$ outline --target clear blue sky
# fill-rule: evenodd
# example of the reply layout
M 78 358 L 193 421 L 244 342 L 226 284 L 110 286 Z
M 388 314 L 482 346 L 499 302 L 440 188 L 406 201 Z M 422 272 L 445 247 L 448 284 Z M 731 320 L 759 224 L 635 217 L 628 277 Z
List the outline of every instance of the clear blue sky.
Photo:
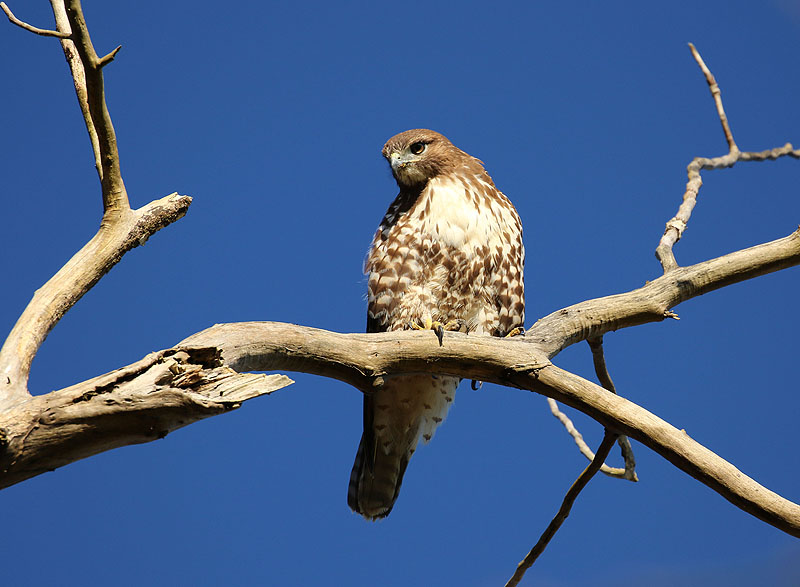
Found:
M 365 318 L 363 259 L 374 229 L 397 190 L 379 150 L 387 137 L 414 126 L 436 129 L 484 162 L 497 184 L 515 203 L 525 226 L 528 322 L 577 301 L 632 289 L 661 273 L 652 252 L 683 194 L 686 166 L 693 156 L 718 156 L 727 150 L 707 87 L 685 44 L 694 41 L 717 76 L 739 147 L 755 151 L 800 141 L 800 5 L 797 1 L 637 3 L 556 2 L 252 3 L 248 5 L 182 0 L 115 5 L 87 0 L 83 7 L 98 51 L 124 48 L 106 72 L 108 101 L 119 139 L 124 177 L 134 206 L 176 191 L 195 198 L 187 216 L 132 252 L 60 322 L 34 362 L 31 388 L 41 394 L 125 365 L 217 322 L 282 320 L 344 332 L 364 330 Z M 429 585 L 502 585 L 554 513 L 584 462 L 539 395 L 487 385 L 478 393 L 462 387 L 446 423 L 412 461 L 397 505 L 388 520 L 368 524 L 345 506 L 347 481 L 361 430 L 361 394 L 343 384 L 297 373 L 295 385 L 226 415 L 192 425 L 157 442 L 108 452 L 12 487 L 0 495 L 4 585 L 84 584 Z M 606 337 L 607 358 L 619 391 L 687 432 L 778 493 L 800 501 L 796 430 L 799 413 L 797 343 L 800 270 L 792 269 L 697 298 L 676 308 L 681 319 L 612 333 Z M 564 527 L 529 575 L 527 585 L 796 585 L 800 580 L 800 543 L 748 515 L 637 444 L 640 484 L 597 477 L 584 492 Z M 95 233 L 102 208 L 90 149 L 59 43 L 0 23 L 3 87 L 0 330 L 7 332 L 37 288 Z M 676 250 L 679 263 L 688 264 L 790 234 L 800 221 L 800 161 L 784 160 L 707 174 L 691 225 Z M 53 26 L 47 1 L 10 0 L 18 16 L 39 26 Z M 589 349 L 581 344 L 555 359 L 561 366 L 592 377 Z M 572 412 L 592 446 L 603 431 L 594 423 Z

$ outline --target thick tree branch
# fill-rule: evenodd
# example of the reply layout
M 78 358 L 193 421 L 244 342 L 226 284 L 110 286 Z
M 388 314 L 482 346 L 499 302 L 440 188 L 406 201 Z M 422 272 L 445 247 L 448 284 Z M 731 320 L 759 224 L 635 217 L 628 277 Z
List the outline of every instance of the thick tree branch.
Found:
M 444 347 L 438 350 L 426 341 L 420 349 L 407 332 L 383 335 L 325 335 L 313 329 L 261 323 L 216 326 L 191 337 L 181 344 L 220 345 L 226 362 L 238 370 L 296 370 L 337 378 L 367 392 L 380 384 L 388 373 L 435 372 L 534 390 L 586 413 L 610 429 L 640 441 L 742 509 L 795 536 L 800 536 L 800 507 L 767 490 L 682 432 L 633 403 L 602 390 L 596 385 L 553 367 L 548 361 L 568 345 L 615 330 L 670 317 L 669 309 L 684 301 L 722 287 L 800 263 L 800 230 L 790 236 L 687 267 L 676 269 L 634 291 L 586 301 L 558 311 L 538 321 L 522 340 L 503 341 L 446 333 Z M 380 342 L 387 342 L 388 354 L 376 348 Z M 365 361 L 354 360 L 356 356 L 367 357 Z
M 555 367 L 539 346 L 526 340 L 500 339 L 446 332 L 443 347 L 439 347 L 437 339 L 418 332 L 394 332 L 382 334 L 338 334 L 301 326 L 266 322 L 217 325 L 186 339 L 179 346 L 214 346 L 220 349 L 225 363 L 237 370 L 280 370 L 299 371 L 336 378 L 366 392 L 381 384 L 388 374 L 435 373 L 451 375 L 531 390 L 570 406 L 592 417 L 607 428 L 641 442 L 745 511 L 790 534 L 800 537 L 800 507 L 763 487 L 708 449 L 691 439 L 685 431 L 679 430 L 643 408 L 588 381 Z
M 691 439 L 686 431 L 678 429 L 628 400 L 607 392 L 599 393 L 596 385 L 566 371 L 551 366 L 539 371 L 535 376 L 521 373 L 518 377 L 513 379 L 516 384 L 550 396 L 585 413 L 608 428 L 637 440 L 671 462 L 680 469 L 712 489 L 741 509 L 793 536 L 800 537 L 800 506 L 765 488 L 704 446 Z
M 527 331 L 525 339 L 541 348 L 550 359 L 569 345 L 627 327 L 674 318 L 669 310 L 684 301 L 736 283 L 800 264 L 800 228 L 787 237 L 732 253 L 690 266 L 676 268 L 638 289 L 625 293 L 585 301 L 557 311 L 541 319 Z
M 113 448 L 156 440 L 179 428 L 201 419 L 237 408 L 248 399 L 270 393 L 293 382 L 283 375 L 240 374 L 219 364 L 216 349 L 197 348 L 187 351 L 170 350 L 153 353 L 132 365 L 65 389 L 34 397 L 25 403 L 0 413 L 0 489 L 75 461 Z
M 758 484 L 723 459 L 645 409 L 594 384 L 554 366 L 540 349 L 524 340 L 446 333 L 443 347 L 426 332 L 394 332 L 378 334 L 340 334 L 289 324 L 264 322 L 217 325 L 187 339 L 177 350 L 193 355 L 199 352 L 207 355 L 210 347 L 221 351 L 223 362 L 237 370 L 291 370 L 323 375 L 345 381 L 364 391 L 374 389 L 389 374 L 438 373 L 491 382 L 529 390 L 545 395 L 585 413 L 616 433 L 624 434 L 644 444 L 745 511 L 792 535 L 800 537 L 800 507 Z M 14 444 L 9 439 L 20 439 L 46 419 L 50 405 L 41 403 L 53 393 L 30 400 L 3 413 L 0 429 L 7 440 L 0 443 L 0 448 L 8 453 L 0 461 L 14 463 L 31 450 L 24 442 Z M 27 471 L 49 470 L 70 461 L 62 456 L 67 453 L 56 435 L 48 438 L 48 450 L 41 450 L 27 462 Z M 134 442 L 126 430 L 119 441 L 112 442 L 114 426 L 108 428 L 109 435 L 93 453 Z M 188 423 L 182 411 L 177 409 L 172 415 L 176 422 L 171 429 Z M 135 389 L 149 388 L 152 382 L 146 378 L 143 385 L 136 376 L 131 382 Z M 0 472 L 1 487 L 36 473 L 28 473 L 14 481 L 4 481 L 3 476 L 12 474 Z M 128 410 L 124 401 L 114 401 L 117 414 Z M 55 391 L 54 400 L 61 405 L 74 401 L 74 396 L 64 403 Z M 90 410 L 83 425 L 88 428 L 93 417 Z M 84 442 L 93 445 L 92 437 L 86 437 Z M 9 433 L 11 427 L 24 432 Z M 157 401 L 149 408 L 159 410 Z M 205 377 L 202 370 L 194 377 Z
M 63 266 L 48 282 L 35 292 L 33 298 L 20 317 L 0 350 L 0 410 L 28 398 L 27 383 L 32 361 L 43 341 L 60 318 L 114 266 L 130 249 L 143 244 L 157 231 L 182 217 L 186 212 L 191 201 L 189 197 L 172 194 L 153 202 L 137 210 L 130 210 L 112 223 L 104 223 L 94 237 Z

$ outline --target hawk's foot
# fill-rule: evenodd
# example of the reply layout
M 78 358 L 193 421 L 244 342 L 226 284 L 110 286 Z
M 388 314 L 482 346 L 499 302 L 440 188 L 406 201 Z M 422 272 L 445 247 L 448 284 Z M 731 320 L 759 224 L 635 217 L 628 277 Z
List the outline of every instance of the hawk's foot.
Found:
M 442 322 L 432 320 L 430 317 L 426 317 L 423 323 L 411 322 L 408 324 L 412 329 L 419 330 L 432 330 L 436 335 L 440 346 L 443 346 L 443 337 L 444 331 L 462 331 L 467 332 L 467 324 L 465 320 L 459 319 L 450 320 L 445 324 L 440 323 Z
M 504 338 L 508 338 L 516 336 L 524 336 L 525 334 L 525 329 L 522 327 L 515 327 L 507 334 L 506 334 Z

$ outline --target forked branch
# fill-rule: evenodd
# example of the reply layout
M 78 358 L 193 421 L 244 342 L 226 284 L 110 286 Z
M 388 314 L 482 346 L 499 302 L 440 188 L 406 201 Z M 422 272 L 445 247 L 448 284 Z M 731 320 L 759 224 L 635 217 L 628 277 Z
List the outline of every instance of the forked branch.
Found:
M 757 161 L 772 160 L 785 156 L 800 158 L 800 150 L 795 150 L 791 144 L 787 143 L 782 147 L 760 152 L 741 152 L 735 142 L 722 102 L 720 89 L 713 75 L 692 43 L 689 46 L 692 54 L 704 75 L 715 104 L 729 151 L 726 155 L 714 158 L 695 157 L 687 168 L 688 180 L 682 202 L 675 216 L 667 222 L 666 227 L 655 253 L 665 274 L 679 267 L 673 252 L 673 246 L 682 236 L 689 222 L 702 183 L 701 170 L 711 170 L 731 167 L 740 161 Z
M 581 454 L 590 461 L 594 460 L 596 455 L 585 441 L 581 432 L 577 429 L 572 421 L 559 407 L 558 403 L 553 398 L 546 398 L 551 412 L 556 419 L 558 419 L 567 432 L 573 439 Z M 600 472 L 610 477 L 622 479 L 628 479 L 632 481 L 638 481 L 634 469 L 626 475 L 626 468 L 612 467 L 603 463 L 600 469 Z
M 38 290 L 20 317 L 0 350 L 0 411 L 31 397 L 26 387 L 32 361 L 49 332 L 66 312 L 118 262 L 127 251 L 146 242 L 154 233 L 182 217 L 187 210 L 192 198 L 175 193 L 155 201 L 137 210 L 131 210 L 121 174 L 115 133 L 105 101 L 102 67 L 111 61 L 119 48 L 104 57 L 98 57 L 91 42 L 79 0 L 51 0 L 58 30 L 57 34 L 45 35 L 59 37 L 72 73 L 74 85 L 95 154 L 95 162 L 100 177 L 104 214 L 97 234 Z M 18 21 L 3 3 L 2 8 L 13 22 L 26 29 L 41 34 L 39 29 Z
M 617 393 L 616 389 L 607 367 L 603 344 L 603 337 L 590 338 L 587 341 L 592 353 L 593 362 L 596 374 L 601 385 L 607 390 L 615 394 Z M 617 444 L 619 445 L 625 464 L 623 478 L 632 481 L 639 481 L 635 471 L 635 457 L 630 442 L 626 436 L 622 435 L 617 437 Z
M 72 35 L 72 39 L 84 71 L 89 120 L 86 121 L 88 126 L 94 127 L 98 141 L 98 153 L 96 158 L 100 163 L 98 173 L 101 181 L 104 211 L 107 216 L 111 212 L 123 212 L 130 209 L 127 193 L 122 178 L 116 135 L 105 100 L 103 67 L 111 62 L 121 47 L 118 47 L 104 57 L 99 57 L 92 43 L 82 10 L 80 0 L 66 0 L 66 16 Z M 61 4 L 63 0 L 51 0 L 55 8 L 56 4 Z M 67 55 L 68 62 L 72 56 Z
M 616 441 L 620 447 L 625 464 L 625 468 L 612 467 L 604 463 L 600 467 L 600 472 L 611 477 L 629 480 L 635 482 L 639 480 L 635 470 L 635 459 L 630 442 L 625 436 L 619 436 Z M 561 411 L 556 401 L 548 397 L 547 400 L 552 414 L 559 420 L 578 446 L 580 452 L 591 462 L 596 458 L 595 454 L 584 440 L 582 435 L 568 416 Z M 587 340 L 591 350 L 595 371 L 602 386 L 612 393 L 616 393 L 615 387 L 608 371 L 604 354 L 602 337 Z
M 26 387 L 32 359 L 54 325 L 126 252 L 185 214 L 192 199 L 173 194 L 131 211 L 121 172 L 116 137 L 105 100 L 103 70 L 115 57 L 120 47 L 101 57 L 94 49 L 79 0 L 51 0 L 58 30 L 39 29 L 17 19 L 3 2 L 0 6 L 12 23 L 36 34 L 59 38 L 68 62 L 93 149 L 101 183 L 104 214 L 98 233 L 51 279 L 37 291 L 0 350 L 0 488 L 73 461 L 118 446 L 151 440 L 192 421 L 236 407 L 243 401 L 289 384 L 287 377 L 240 374 L 236 371 L 294 370 L 336 378 L 367 392 L 388 374 L 434 373 L 492 382 L 537 392 L 589 415 L 606 428 L 605 437 L 590 465 L 566 495 L 562 508 L 526 561 L 532 562 L 568 514 L 574 499 L 605 459 L 617 433 L 638 440 L 745 511 L 794 536 L 800 537 L 800 507 L 758 484 L 686 434 L 637 405 L 552 364 L 550 360 L 569 345 L 584 340 L 598 340 L 607 332 L 675 316 L 670 309 L 684 301 L 743 280 L 800 264 L 800 230 L 781 239 L 687 267 L 679 267 L 671 250 L 688 224 L 702 182 L 700 170 L 729 167 L 740 161 L 761 161 L 785 156 L 800 157 L 791 145 L 759 153 L 739 152 L 724 111 L 718 85 L 693 46 L 691 51 L 706 76 L 728 144 L 729 154 L 713 159 L 695 158 L 689 166 L 686 191 L 677 215 L 669 222 L 656 252 L 665 273 L 637 290 L 587 301 L 563 309 L 539 320 L 521 341 L 446 333 L 443 348 L 425 333 L 409 332 L 345 335 L 280 323 L 221 324 L 192 336 L 177 348 L 155 353 L 126 368 L 43 396 L 31 397 Z M 614 389 L 604 367 L 597 373 L 608 389 Z M 593 347 L 596 363 L 602 352 Z

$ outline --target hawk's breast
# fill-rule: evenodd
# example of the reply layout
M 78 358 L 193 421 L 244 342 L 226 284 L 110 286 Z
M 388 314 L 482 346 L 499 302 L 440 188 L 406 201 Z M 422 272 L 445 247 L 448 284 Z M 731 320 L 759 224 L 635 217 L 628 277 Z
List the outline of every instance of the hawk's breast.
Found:
M 405 328 L 410 321 L 427 319 L 446 321 L 458 318 L 467 321 L 472 331 L 495 332 L 499 320 L 497 302 L 500 272 L 514 266 L 522 254 L 521 231 L 519 220 L 509 201 L 486 178 L 460 171 L 431 179 L 407 211 L 393 218 L 379 229 L 366 264 L 369 281 L 368 293 L 370 316 L 384 323 L 384 329 Z M 518 275 L 504 275 L 513 279 Z

